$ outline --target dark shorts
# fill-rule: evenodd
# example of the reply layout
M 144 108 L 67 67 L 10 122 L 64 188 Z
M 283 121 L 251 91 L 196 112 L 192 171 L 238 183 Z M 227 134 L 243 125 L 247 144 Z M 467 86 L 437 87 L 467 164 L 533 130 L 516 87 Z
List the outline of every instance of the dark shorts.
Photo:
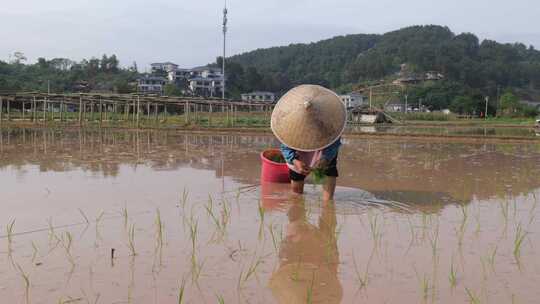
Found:
M 325 177 L 326 176 L 333 177 L 337 177 L 339 176 L 337 168 L 337 157 L 330 162 L 330 163 L 328 167 L 324 172 Z M 298 173 L 290 169 L 289 170 L 289 176 L 292 181 L 304 181 L 306 177 L 307 176 Z

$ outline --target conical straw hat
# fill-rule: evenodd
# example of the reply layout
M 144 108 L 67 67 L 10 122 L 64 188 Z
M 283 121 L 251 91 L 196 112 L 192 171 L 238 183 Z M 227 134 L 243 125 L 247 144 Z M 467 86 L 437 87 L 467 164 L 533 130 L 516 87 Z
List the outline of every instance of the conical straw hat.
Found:
M 344 104 L 338 96 L 332 91 L 317 85 L 302 85 L 292 89 L 283 96 L 278 102 L 273 111 L 271 119 L 271 128 L 275 136 L 283 143 L 289 147 L 296 150 L 309 152 L 323 149 L 334 143 L 342 134 L 345 128 L 346 122 L 346 109 Z

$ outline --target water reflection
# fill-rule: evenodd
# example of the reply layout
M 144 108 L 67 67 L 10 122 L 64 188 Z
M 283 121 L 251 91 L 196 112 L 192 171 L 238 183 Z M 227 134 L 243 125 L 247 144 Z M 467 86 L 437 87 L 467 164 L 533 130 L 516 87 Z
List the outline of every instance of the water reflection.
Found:
M 430 209 L 436 213 L 440 206 L 457 203 L 468 203 L 475 199 L 484 200 L 496 197 L 501 198 L 529 193 L 540 187 L 540 143 L 455 142 L 411 140 L 389 140 L 346 137 L 340 157 L 340 176 L 338 185 L 351 188 L 361 189 L 373 194 L 378 198 L 410 204 L 413 208 Z M 107 129 L 81 130 L 29 129 L 0 130 L 0 169 L 23 180 L 26 174 L 32 174 L 30 168 L 37 167 L 40 172 L 65 172 L 79 169 L 103 177 L 117 177 L 122 166 L 129 166 L 136 170 L 138 166 L 149 167 L 154 170 L 177 170 L 184 168 L 212 171 L 216 178 L 229 178 L 246 185 L 259 184 L 260 175 L 259 152 L 264 149 L 277 146 L 277 141 L 269 134 L 247 134 L 205 133 L 145 130 L 141 131 L 127 131 Z
M 337 221 L 334 202 L 323 202 L 317 225 L 311 224 L 308 220 L 306 205 L 303 199 L 298 198 L 293 200 L 287 213 L 288 220 L 285 236 L 279 251 L 279 269 L 272 274 L 269 284 L 273 294 L 279 303 L 287 304 L 304 303 L 340 303 L 343 296 L 342 287 L 338 277 L 339 254 L 337 245 L 336 230 Z
M 351 132 L 370 133 L 403 134 L 420 134 L 429 135 L 452 136 L 476 136 L 494 137 L 523 137 L 528 138 L 535 137 L 535 129 L 532 127 L 489 127 L 467 126 L 415 126 L 399 125 L 393 126 L 383 125 L 381 126 L 349 126 L 348 128 Z

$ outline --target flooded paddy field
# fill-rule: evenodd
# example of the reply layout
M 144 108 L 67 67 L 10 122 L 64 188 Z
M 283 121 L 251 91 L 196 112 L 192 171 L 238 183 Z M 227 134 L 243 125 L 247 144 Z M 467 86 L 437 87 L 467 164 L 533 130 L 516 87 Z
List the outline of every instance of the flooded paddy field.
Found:
M 536 303 L 540 297 L 540 261 L 538 257 L 540 240 L 540 143 L 463 142 L 345 138 L 339 161 L 340 176 L 334 204 L 322 202 L 320 186 L 308 184 L 306 196 L 290 196 L 287 185 L 261 184 L 259 152 L 278 143 L 269 135 L 193 133 L 145 131 L 17 129 L 0 131 L 0 303 Z
M 414 135 L 435 136 L 468 137 L 479 137 L 526 138 L 530 139 L 535 138 L 540 138 L 540 129 L 533 127 L 511 127 L 489 126 L 433 126 L 411 125 L 383 125 L 379 126 L 351 126 L 347 129 L 351 132 L 367 133 L 378 134 Z

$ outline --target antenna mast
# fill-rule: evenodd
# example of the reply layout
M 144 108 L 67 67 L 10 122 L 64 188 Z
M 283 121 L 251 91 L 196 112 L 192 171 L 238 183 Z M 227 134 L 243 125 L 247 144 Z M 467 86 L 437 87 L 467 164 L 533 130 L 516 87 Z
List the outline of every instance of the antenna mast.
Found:
M 225 68 L 226 48 L 226 44 L 227 24 L 228 21 L 227 16 L 228 12 L 227 8 L 227 4 L 226 0 L 225 0 L 225 4 L 223 12 L 223 48 L 222 67 L 223 81 L 222 94 L 222 98 L 224 101 L 225 97 L 226 83 Z

